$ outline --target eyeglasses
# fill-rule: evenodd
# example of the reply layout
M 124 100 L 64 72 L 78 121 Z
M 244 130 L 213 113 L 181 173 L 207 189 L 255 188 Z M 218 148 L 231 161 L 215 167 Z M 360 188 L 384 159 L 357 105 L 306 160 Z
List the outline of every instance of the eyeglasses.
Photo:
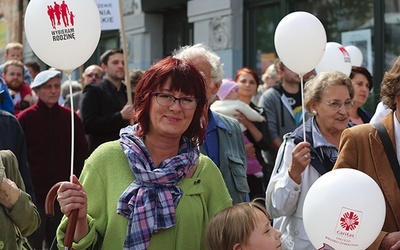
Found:
M 153 93 L 152 95 L 156 96 L 156 100 L 159 105 L 164 106 L 168 106 L 168 107 L 174 104 L 176 100 L 178 100 L 180 105 L 183 109 L 191 110 L 195 109 L 198 103 L 198 101 L 196 98 L 192 97 L 184 97 L 178 98 L 172 95 L 164 93 Z
M 352 100 L 347 100 L 343 103 L 340 102 L 335 100 L 329 102 L 321 100 L 321 102 L 322 102 L 328 105 L 333 110 L 337 110 L 341 108 L 342 106 L 342 105 L 346 108 L 344 109 L 350 110 L 354 105 L 354 101 Z

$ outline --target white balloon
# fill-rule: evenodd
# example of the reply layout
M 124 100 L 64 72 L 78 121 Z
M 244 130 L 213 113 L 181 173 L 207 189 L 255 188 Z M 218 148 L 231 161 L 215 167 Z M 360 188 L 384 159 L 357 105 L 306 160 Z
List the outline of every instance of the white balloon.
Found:
M 97 6 L 93 0 L 31 0 L 28 5 L 25 15 L 25 30 L 28 42 L 33 51 L 42 61 L 51 66 L 63 70 L 73 70 L 86 62 L 93 53 L 97 46 L 100 36 L 101 29 L 99 12 Z
M 374 180 L 363 172 L 353 169 L 344 168 L 331 171 L 323 175 L 312 185 L 307 194 L 304 202 L 303 211 L 303 216 L 304 226 L 308 237 L 316 249 L 338 249 L 342 250 L 351 249 L 367 249 L 373 242 L 381 231 L 385 218 L 385 202 L 384 197 L 379 187 Z
M 350 76 L 352 64 L 351 66 L 351 59 L 349 54 L 346 50 L 341 44 L 334 42 L 327 42 L 325 52 L 321 60 L 315 68 L 317 73 L 331 71 L 338 71 L 343 73 L 348 76 Z
M 319 19 L 309 13 L 300 11 L 291 13 L 284 17 L 279 23 L 276 29 L 274 39 L 275 47 L 280 60 L 291 70 L 299 75 L 303 75 L 313 70 L 321 59 L 324 53 L 326 41 L 327 41 L 325 29 Z
M 360 67 L 362 65 L 363 61 L 363 55 L 361 50 L 357 47 L 353 45 L 349 45 L 345 47 L 346 51 L 349 53 L 351 60 L 351 62 L 352 66 L 356 66 Z

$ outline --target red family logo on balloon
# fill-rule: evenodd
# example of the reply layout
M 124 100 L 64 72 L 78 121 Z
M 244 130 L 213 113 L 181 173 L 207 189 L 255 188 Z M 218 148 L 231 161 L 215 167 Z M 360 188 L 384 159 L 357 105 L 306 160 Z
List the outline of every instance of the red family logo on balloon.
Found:
M 357 234 L 358 230 L 358 227 L 362 216 L 362 212 L 349 209 L 343 207 L 342 212 L 336 228 L 336 234 L 344 237 L 351 238 L 355 238 Z
M 351 61 L 350 58 L 350 54 L 348 52 L 345 48 L 346 47 L 340 46 L 339 49 L 343 54 L 345 62 L 348 63 L 352 62 Z
M 59 5 L 55 0 L 53 5 L 47 5 L 47 13 L 49 17 L 53 31 L 51 31 L 53 39 L 53 41 L 60 41 L 74 39 L 75 41 L 75 31 L 73 27 L 75 23 L 75 14 L 70 10 L 68 6 L 64 0 Z M 65 28 L 58 29 L 56 28 L 61 26 Z

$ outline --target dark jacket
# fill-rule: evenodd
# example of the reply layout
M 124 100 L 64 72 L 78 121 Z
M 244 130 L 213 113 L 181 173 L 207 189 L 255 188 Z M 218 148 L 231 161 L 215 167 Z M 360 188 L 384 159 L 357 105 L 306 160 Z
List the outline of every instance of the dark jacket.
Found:
M 246 134 L 247 138 L 253 143 L 256 151 L 256 157 L 262 166 L 264 174 L 265 175 L 267 174 L 268 176 L 264 176 L 266 184 L 269 180 L 269 174 L 272 170 L 273 169 L 266 169 L 268 168 L 267 163 L 264 159 L 262 155 L 262 151 L 266 151 L 271 150 L 271 137 L 270 137 L 268 124 L 266 112 L 264 108 L 256 106 L 253 102 L 249 104 L 251 108 L 257 112 L 266 119 L 266 121 L 258 122 L 253 122 L 253 123 L 262 134 L 263 136 L 261 140 L 257 142 L 254 139 L 249 131 L 247 129 Z
M 119 135 L 120 129 L 130 124 L 128 120 L 123 120 L 120 112 L 127 102 L 126 86 L 122 84 L 119 92 L 111 82 L 106 79 L 101 82 L 87 85 L 83 91 L 83 94 L 81 102 L 81 116 L 85 132 L 89 138 L 89 149 L 91 153 L 101 144 L 108 141 L 119 139 Z
M 369 123 L 372 117 L 372 115 L 367 112 L 363 109 L 362 108 L 358 108 L 357 111 L 358 114 L 364 123 Z
M 36 203 L 36 199 L 34 189 L 28 164 L 27 153 L 26 141 L 24 133 L 17 119 L 12 115 L 7 112 L 0 110 L 0 150 L 11 150 L 16 157 L 18 161 L 19 170 L 25 185 L 25 189 L 27 193 L 31 196 L 33 202 Z

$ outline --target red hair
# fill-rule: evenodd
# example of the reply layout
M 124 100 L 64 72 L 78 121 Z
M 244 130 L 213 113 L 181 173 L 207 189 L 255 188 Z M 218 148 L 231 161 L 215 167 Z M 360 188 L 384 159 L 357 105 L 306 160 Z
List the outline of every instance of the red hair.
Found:
M 170 77 L 172 83 L 171 90 L 183 92 L 187 95 L 192 95 L 197 98 L 198 102 L 192 121 L 188 128 L 183 134 L 198 145 L 202 144 L 204 140 L 207 121 L 207 101 L 204 77 L 200 73 L 192 63 L 171 57 L 167 57 L 152 65 L 141 77 L 136 88 L 134 102 L 135 115 L 134 119 L 140 124 L 140 127 L 136 134 L 137 136 L 141 137 L 147 134 L 149 129 L 149 115 L 151 98 L 151 94 L 162 88 L 162 87 Z
M 251 74 L 254 79 L 258 87 L 259 84 L 260 86 L 260 81 L 258 76 L 252 69 L 245 67 L 243 68 L 238 70 L 235 78 L 236 83 L 238 79 L 241 75 L 246 74 Z

